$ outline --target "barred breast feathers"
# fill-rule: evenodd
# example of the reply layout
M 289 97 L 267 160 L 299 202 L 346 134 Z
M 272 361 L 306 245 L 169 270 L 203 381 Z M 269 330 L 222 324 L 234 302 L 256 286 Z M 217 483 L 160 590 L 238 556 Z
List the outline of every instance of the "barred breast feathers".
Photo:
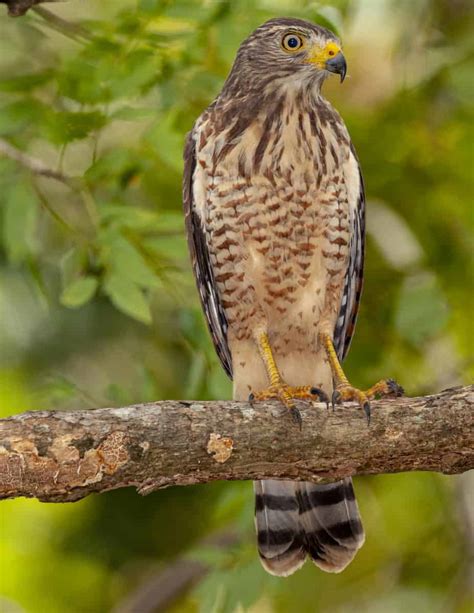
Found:
M 335 109 L 325 100 L 314 86 L 290 88 L 284 79 L 281 83 L 273 81 L 267 86 L 269 92 L 250 93 L 240 99 L 228 98 L 224 91 L 195 123 L 194 135 L 200 168 L 214 179 L 224 179 L 224 170 L 235 176 L 253 178 L 257 175 L 265 175 L 271 183 L 272 173 L 309 172 L 315 170 L 308 165 L 316 165 L 322 177 L 350 159 L 350 139 L 343 121 Z M 199 193 L 199 184 L 195 186 L 197 208 L 205 202 L 205 193 Z M 202 172 L 198 166 L 196 173 Z
M 333 304 L 342 299 L 343 282 L 336 279 L 348 268 L 350 236 L 359 184 L 358 165 L 351 151 L 350 139 L 341 117 L 314 89 L 302 88 L 291 90 L 283 86 L 276 88 L 274 97 L 261 96 L 243 111 L 222 94 L 199 119 L 192 134 L 197 154 L 193 180 L 194 207 L 208 233 L 207 240 L 211 241 L 211 264 L 218 267 L 218 290 L 223 294 L 234 292 L 232 299 L 223 298 L 231 334 L 233 320 L 248 321 L 249 311 L 238 305 L 237 282 L 227 278 L 233 270 L 236 278 L 246 274 L 245 260 L 252 254 L 253 264 L 262 263 L 253 270 L 256 292 L 265 286 L 267 295 L 260 294 L 259 303 L 267 301 L 277 315 L 297 316 L 302 311 L 301 336 L 307 326 L 316 334 L 315 315 L 323 313 L 325 288 L 320 285 L 319 258 L 315 260 L 313 254 L 319 251 L 332 265 L 324 267 L 333 275 L 334 292 L 342 291 L 331 300 Z M 294 265 L 286 274 L 286 280 L 271 273 L 275 268 L 281 267 L 290 256 Z M 285 302 L 293 303 L 296 297 L 289 295 L 298 289 L 298 284 L 302 288 L 309 284 L 307 295 L 301 295 L 293 311 Z M 336 306 L 329 308 L 325 326 L 333 330 L 336 323 Z M 246 232 L 251 240 L 244 248 L 241 242 Z M 222 262 L 222 249 L 229 250 L 229 256 Z M 251 301 L 251 294 L 242 288 L 241 294 Z M 260 266 L 265 266 L 268 272 L 260 274 Z M 347 295 L 344 299 L 351 309 Z M 302 308 L 297 308 L 302 299 Z

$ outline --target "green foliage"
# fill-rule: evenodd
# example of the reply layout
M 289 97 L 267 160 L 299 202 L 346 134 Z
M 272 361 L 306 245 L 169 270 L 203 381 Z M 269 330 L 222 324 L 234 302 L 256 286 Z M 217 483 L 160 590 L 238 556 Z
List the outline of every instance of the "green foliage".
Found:
M 64 306 L 73 308 L 75 307 L 79 307 L 88 302 L 93 296 L 97 288 L 98 283 L 96 278 L 88 276 L 85 276 L 74 281 L 65 287 L 60 298 L 61 302 Z
M 262 591 L 262 570 L 258 561 L 253 555 L 253 560 L 248 563 L 235 562 L 232 566 L 232 571 L 216 570 L 208 575 L 201 583 L 195 592 L 199 602 L 199 613 L 231 613 L 240 607 L 245 610 L 256 602 Z
M 34 251 L 34 230 L 38 213 L 36 198 L 31 186 L 26 182 L 19 182 L 11 185 L 7 192 L 4 194 L 3 223 L 3 240 L 4 248 L 11 262 L 16 263 L 23 261 Z
M 420 345 L 424 340 L 437 335 L 446 324 L 448 316 L 447 308 L 442 298 L 442 294 L 433 277 L 427 275 L 420 277 L 411 277 L 406 280 L 400 291 L 398 308 L 395 326 L 401 337 L 415 346 Z
M 286 14 L 311 19 L 338 31 L 344 41 L 351 79 L 325 84 L 326 92 L 346 120 L 361 161 L 369 198 L 366 280 L 360 317 L 347 368 L 352 380 L 363 387 L 384 376 L 394 376 L 413 395 L 472 380 L 472 312 L 473 308 L 472 207 L 472 12 L 467 1 L 395 2 L 276 0 L 206 2 L 198 0 L 122 0 L 106 3 L 84 3 L 73 0 L 47 7 L 64 20 L 61 24 L 31 11 L 21 19 L 2 19 L 0 42 L 0 138 L 65 177 L 63 181 L 36 175 L 25 164 L 0 156 L 0 410 L 2 415 L 34 408 L 111 406 L 164 398 L 227 398 L 232 389 L 215 356 L 200 310 L 187 254 L 181 209 L 182 146 L 186 132 L 222 86 L 241 40 L 266 18 Z M 353 564 L 340 576 L 325 575 L 309 565 L 286 581 L 267 576 L 256 559 L 252 521 L 252 497 L 250 484 L 226 483 L 161 491 L 142 499 L 133 491 L 110 492 L 74 505 L 42 505 L 33 501 L 10 501 L 3 505 L 1 558 L 8 561 L 1 578 L 2 608 L 39 613 L 108 611 L 121 602 L 157 564 L 165 564 L 182 554 L 209 564 L 208 575 L 176 604 L 175 611 L 435 611 L 471 612 L 473 605 L 468 586 L 469 554 L 459 493 L 470 483 L 433 475 L 411 474 L 358 480 L 357 488 L 368 541 Z M 239 543 L 222 551 L 199 544 L 209 532 L 232 529 Z
M 104 289 L 114 306 L 126 314 L 144 323 L 149 324 L 152 319 L 150 309 L 143 293 L 138 284 L 124 276 L 117 273 L 112 273 L 107 279 L 104 285 Z

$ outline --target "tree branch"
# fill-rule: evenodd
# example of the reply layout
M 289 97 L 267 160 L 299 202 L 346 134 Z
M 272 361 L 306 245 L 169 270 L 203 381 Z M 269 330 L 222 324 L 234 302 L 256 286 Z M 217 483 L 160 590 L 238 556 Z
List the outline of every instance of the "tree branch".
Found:
M 52 29 L 78 42 L 84 42 L 80 39 L 84 39 L 89 41 L 94 40 L 94 36 L 89 33 L 85 28 L 78 24 L 64 19 L 47 9 L 39 6 L 36 6 L 31 9 L 44 20 L 45 24 L 49 26 Z M 55 2 L 64 0 L 54 0 Z M 50 0 L 41 0 L 44 1 L 52 1 Z
M 3 3 L 7 5 L 8 15 L 14 17 L 23 16 L 28 10 L 41 3 L 48 2 L 58 2 L 64 0 L 0 0 L 0 3 Z
M 53 169 L 45 165 L 42 161 L 35 158 L 15 147 L 3 138 L 0 138 L 0 156 L 4 156 L 18 163 L 29 170 L 34 174 L 52 178 L 71 186 L 73 178 L 59 171 Z
M 358 407 L 351 405 L 328 411 L 324 405 L 302 406 L 303 427 L 301 431 L 294 425 L 285 409 L 277 403 L 261 403 L 253 408 L 246 403 L 225 401 L 203 402 L 166 401 L 120 408 L 68 412 L 50 411 L 29 412 L 0 421 L 0 497 L 33 496 L 44 501 L 75 501 L 91 493 L 134 485 L 142 495 L 169 485 L 185 485 L 224 479 L 242 479 L 279 478 L 318 481 L 334 480 L 351 475 L 386 473 L 416 470 L 436 471 L 450 474 L 463 472 L 474 467 L 474 386 L 446 390 L 433 396 L 374 401 L 372 425 L 368 428 Z

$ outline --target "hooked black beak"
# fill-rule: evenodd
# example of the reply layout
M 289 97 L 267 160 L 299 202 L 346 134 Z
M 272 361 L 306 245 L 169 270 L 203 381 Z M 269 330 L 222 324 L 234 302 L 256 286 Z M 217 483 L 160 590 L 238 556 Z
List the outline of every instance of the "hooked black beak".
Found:
M 346 61 L 344 56 L 341 51 L 339 53 L 325 62 L 325 67 L 329 72 L 339 74 L 341 83 L 342 83 L 346 75 L 347 67 Z

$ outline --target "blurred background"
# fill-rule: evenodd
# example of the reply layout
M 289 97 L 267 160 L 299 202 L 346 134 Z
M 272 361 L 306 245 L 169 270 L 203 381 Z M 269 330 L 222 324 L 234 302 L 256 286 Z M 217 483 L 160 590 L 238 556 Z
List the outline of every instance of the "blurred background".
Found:
M 365 290 L 357 330 L 346 366 L 351 380 L 362 388 L 387 375 L 396 378 L 411 396 L 473 381 L 473 107 L 474 81 L 473 4 L 468 0 L 335 0 L 320 3 L 301 0 L 141 0 L 75 1 L 42 5 L 22 18 L 10 19 L 0 5 L 0 409 L 2 417 L 30 409 L 72 409 L 119 405 L 169 398 L 231 398 L 231 387 L 214 354 L 200 309 L 185 245 L 180 193 L 183 138 L 195 119 L 220 90 L 240 41 L 270 16 L 295 16 L 313 20 L 338 32 L 343 39 L 350 74 L 342 87 L 335 78 L 325 84 L 326 95 L 345 118 L 361 161 L 368 194 L 368 243 Z M 254 542 L 252 484 L 222 483 L 164 490 L 142 498 L 133 489 L 110 492 L 72 504 L 46 504 L 26 499 L 1 503 L 0 610 L 5 613 L 145 612 L 164 610 L 167 586 L 171 611 L 208 612 L 472 612 L 474 605 L 473 483 L 469 476 L 449 477 L 424 472 L 356 479 L 356 487 L 367 534 L 367 543 L 343 575 L 326 575 L 310 564 L 286 581 L 268 576 L 259 565 Z M 28 154 L 56 173 L 55 179 L 32 173 L 17 151 Z

